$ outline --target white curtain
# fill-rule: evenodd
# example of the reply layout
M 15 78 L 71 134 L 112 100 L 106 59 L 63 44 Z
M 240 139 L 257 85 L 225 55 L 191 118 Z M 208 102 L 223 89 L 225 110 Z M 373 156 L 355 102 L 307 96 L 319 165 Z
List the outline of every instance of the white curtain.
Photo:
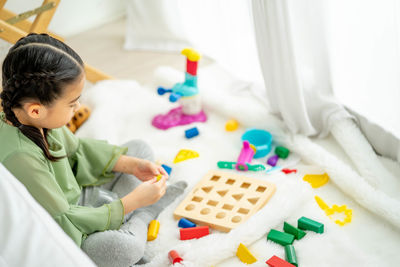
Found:
M 269 100 L 273 112 L 281 116 L 290 130 L 295 133 L 300 133 L 310 136 L 324 136 L 328 133 L 334 120 L 351 117 L 346 111 L 333 97 L 330 76 L 330 72 L 326 42 L 323 25 L 324 21 L 324 14 L 320 12 L 322 2 L 317 0 L 290 1 L 286 0 L 278 1 L 272 0 L 253 0 L 252 7 L 256 37 L 262 71 Z
M 334 90 L 333 86 L 330 56 L 326 40 L 329 35 L 326 25 L 327 18 L 325 2 L 314 0 L 253 0 L 252 5 L 254 24 L 261 66 L 266 88 L 273 112 L 281 116 L 290 130 L 295 133 L 300 133 L 310 136 L 324 136 L 330 132 L 349 156 L 363 178 L 376 188 L 389 192 L 393 188 L 385 188 L 389 180 L 395 179 L 380 163 L 372 148 L 352 119 L 352 117 L 340 103 L 336 101 L 333 95 Z M 349 61 L 355 60 L 348 56 Z
M 400 1 L 396 0 L 328 0 L 325 6 L 327 20 L 326 33 L 329 39 L 329 48 L 333 86 L 336 97 L 357 116 L 360 125 L 377 152 L 400 161 L 400 74 Z

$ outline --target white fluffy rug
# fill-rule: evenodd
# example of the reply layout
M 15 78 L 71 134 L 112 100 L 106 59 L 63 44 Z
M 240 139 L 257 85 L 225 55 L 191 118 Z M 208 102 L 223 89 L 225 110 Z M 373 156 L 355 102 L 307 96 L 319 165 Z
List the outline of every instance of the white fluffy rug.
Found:
M 190 185 L 184 194 L 160 214 L 159 219 L 161 226 L 158 238 L 147 245 L 146 255 L 153 260 L 145 266 L 170 266 L 167 253 L 174 248 L 183 257 L 185 266 L 245 266 L 235 255 L 239 243 L 244 243 L 258 260 L 253 266 L 266 266 L 265 261 L 274 255 L 285 258 L 283 246 L 265 240 L 270 229 L 282 230 L 284 220 L 296 226 L 298 218 L 302 216 L 312 218 L 325 224 L 325 232 L 321 235 L 309 231 L 303 239 L 294 242 L 299 266 L 397 266 L 400 261 L 400 226 L 397 221 L 399 214 L 385 214 L 397 209 L 389 205 L 400 203 L 399 199 L 389 197 L 368 187 L 365 192 L 365 181 L 360 181 L 361 189 L 357 189 L 357 179 L 362 179 L 351 167 L 351 163 L 332 138 L 314 142 L 305 137 L 288 135 L 281 121 L 268 113 L 268 107 L 250 90 L 250 85 L 237 81 L 215 66 L 199 69 L 199 87 L 202 94 L 205 111 L 209 118 L 207 122 L 173 128 L 166 131 L 158 130 L 151 125 L 151 119 L 158 114 L 164 114 L 176 105 L 169 103 L 167 96 L 157 96 L 156 87 L 160 85 L 169 86 L 174 82 L 183 81 L 183 72 L 161 67 L 156 76 L 154 85 L 142 86 L 134 81 L 121 81 L 115 80 L 100 82 L 85 91 L 82 102 L 90 106 L 93 112 L 90 118 L 78 131 L 78 136 L 105 139 L 112 143 L 121 144 L 131 139 L 143 139 L 153 146 L 157 159 L 174 168 L 169 181 L 186 180 Z M 265 129 L 272 133 L 276 144 L 285 144 L 303 160 L 292 168 L 298 168 L 297 174 L 286 175 L 280 171 L 271 174 L 247 172 L 240 174 L 276 183 L 277 191 L 267 205 L 243 224 L 229 233 L 214 231 L 209 235 L 200 239 L 179 241 L 179 229 L 172 215 L 175 208 L 196 183 L 210 170 L 217 169 L 217 161 L 236 161 L 241 148 L 240 138 L 247 126 Z M 314 199 L 315 194 L 319 196 L 329 205 L 346 205 L 353 210 L 353 219 L 351 223 L 341 227 L 332 222 L 317 205 Z M 331 181 L 321 188 L 315 189 L 301 179 L 305 173 L 322 173 L 327 171 L 331 176 Z M 177 152 L 184 148 L 197 151 L 201 157 L 174 164 L 172 163 Z M 236 118 L 243 126 L 234 132 L 225 132 L 224 123 L 231 118 Z M 184 137 L 184 130 L 197 125 L 200 132 L 199 136 L 189 140 Z M 400 167 L 389 160 L 382 161 L 399 178 Z M 371 209 L 363 208 L 375 198 L 369 194 L 376 194 L 384 199 Z M 392 188 L 400 188 L 397 181 L 390 181 Z M 289 162 L 297 155 L 292 155 L 289 159 L 277 165 Z M 266 163 L 266 157 L 257 162 Z M 388 203 L 380 212 L 379 207 Z M 362 193 L 369 193 L 361 199 Z M 395 222 L 388 223 L 391 217 Z M 352 196 L 355 191 L 359 192 Z

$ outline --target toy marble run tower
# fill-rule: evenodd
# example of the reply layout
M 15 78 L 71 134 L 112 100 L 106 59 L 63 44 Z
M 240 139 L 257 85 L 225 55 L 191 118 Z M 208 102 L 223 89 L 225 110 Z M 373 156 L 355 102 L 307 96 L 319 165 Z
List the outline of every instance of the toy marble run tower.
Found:
M 152 121 L 152 125 L 157 128 L 165 130 L 176 126 L 189 124 L 195 122 L 204 122 L 208 119 L 202 108 L 201 103 L 201 99 L 199 94 L 199 90 L 197 86 L 197 72 L 198 62 L 201 56 L 198 52 L 191 48 L 185 48 L 180 52 L 187 57 L 185 80 L 183 83 L 177 83 L 170 89 L 159 87 L 157 91 L 159 95 L 163 95 L 166 93 L 170 93 L 169 100 L 171 102 L 179 101 L 180 106 L 171 110 L 166 114 L 162 115 L 162 114 L 155 116 Z

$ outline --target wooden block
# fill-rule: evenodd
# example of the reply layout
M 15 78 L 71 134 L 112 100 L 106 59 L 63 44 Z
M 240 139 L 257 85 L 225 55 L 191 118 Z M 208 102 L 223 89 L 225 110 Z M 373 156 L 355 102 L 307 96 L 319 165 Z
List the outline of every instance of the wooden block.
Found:
M 197 227 L 185 228 L 180 229 L 180 239 L 182 240 L 186 240 L 190 239 L 199 238 L 205 236 L 209 234 L 209 227 L 207 226 L 201 226 Z
M 240 243 L 239 247 L 238 247 L 236 255 L 242 262 L 247 264 L 251 264 L 257 261 L 257 260 L 251 253 L 247 248 L 247 247 Z
M 294 239 L 294 235 L 278 231 L 274 229 L 271 229 L 269 233 L 268 232 L 267 240 L 270 240 L 279 244 L 284 245 L 282 246 L 288 245 L 293 243 Z
M 299 240 L 305 236 L 306 234 L 305 232 L 300 229 L 293 226 L 286 222 L 284 222 L 284 228 L 283 228 L 285 233 L 291 234 L 295 236 L 295 239 Z
M 274 255 L 273 257 L 272 257 L 268 260 L 265 262 L 271 267 L 295 267 L 295 266 L 284 260 Z
M 225 232 L 228 232 L 241 224 L 263 207 L 274 193 L 276 189 L 275 185 L 269 182 L 240 175 L 231 172 L 215 171 L 211 171 L 206 174 L 179 205 L 174 212 L 175 219 L 186 218 L 198 224 L 207 225 L 214 229 Z
M 159 221 L 155 220 L 152 220 L 149 225 L 147 237 L 147 241 L 152 241 L 156 239 L 159 231 L 160 225 Z
M 324 231 L 324 226 L 323 224 L 308 218 L 303 216 L 299 219 L 298 220 L 298 228 L 304 230 L 308 230 L 313 231 L 317 233 L 323 233 Z

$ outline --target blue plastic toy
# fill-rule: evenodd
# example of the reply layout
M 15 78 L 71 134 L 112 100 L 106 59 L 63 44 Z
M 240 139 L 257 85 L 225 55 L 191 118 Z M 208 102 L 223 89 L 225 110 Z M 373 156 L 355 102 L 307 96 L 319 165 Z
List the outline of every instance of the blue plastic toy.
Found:
M 199 135 L 199 131 L 198 131 L 197 127 L 192 127 L 194 128 L 191 128 L 185 131 L 185 134 L 186 138 L 190 139 L 191 138 L 196 136 Z
M 169 176 L 171 174 L 172 168 L 167 165 L 163 164 L 161 165 L 168 174 Z
M 185 228 L 197 227 L 196 226 L 196 224 L 184 218 L 181 218 L 178 223 L 178 227 Z
M 248 140 L 250 144 L 254 145 L 256 149 L 256 153 L 254 154 L 253 158 L 260 158 L 265 156 L 271 151 L 272 135 L 267 131 L 261 129 L 257 129 L 253 128 L 252 129 L 248 129 L 242 136 L 242 141 Z

